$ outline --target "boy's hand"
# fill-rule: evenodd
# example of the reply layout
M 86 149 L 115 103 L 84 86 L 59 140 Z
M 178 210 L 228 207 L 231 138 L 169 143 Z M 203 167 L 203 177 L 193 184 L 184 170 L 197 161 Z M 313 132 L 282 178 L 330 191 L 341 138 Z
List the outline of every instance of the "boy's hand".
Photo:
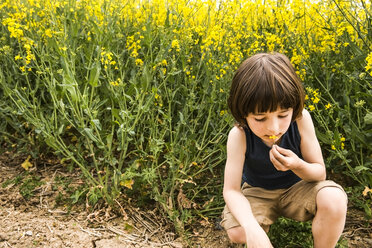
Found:
M 282 171 L 292 170 L 298 168 L 298 167 L 301 163 L 300 164 L 300 159 L 295 153 L 290 150 L 282 148 L 276 145 L 273 145 L 272 149 L 270 151 L 269 156 L 270 154 L 270 159 L 273 164 L 277 170 Z
M 246 242 L 247 248 L 271 248 L 273 247 L 266 233 L 258 223 L 257 222 L 257 226 L 255 225 L 251 225 L 248 227 L 244 228 L 246 237 Z

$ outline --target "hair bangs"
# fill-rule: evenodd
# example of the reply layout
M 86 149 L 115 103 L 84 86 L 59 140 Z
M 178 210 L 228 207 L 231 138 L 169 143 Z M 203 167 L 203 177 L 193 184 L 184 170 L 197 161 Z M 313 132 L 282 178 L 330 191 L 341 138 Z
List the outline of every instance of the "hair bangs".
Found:
M 301 116 L 304 100 L 304 93 L 302 85 L 295 71 L 288 58 L 284 55 L 276 53 L 272 54 L 263 53 L 255 55 L 244 61 L 235 74 L 233 78 L 228 100 L 228 104 L 232 114 L 239 124 L 246 125 L 246 117 L 251 113 L 255 114 L 258 113 L 274 112 L 280 109 L 286 109 L 293 108 L 293 113 L 292 120 Z
M 276 78 L 271 74 L 263 74 L 267 77 L 261 77 L 258 81 L 256 85 L 255 94 L 252 94 L 247 105 L 248 106 L 248 113 L 257 113 L 274 112 L 279 108 L 286 109 L 292 107 L 296 98 L 293 93 L 293 89 L 288 89 L 287 85 L 283 84 Z M 268 78 L 267 75 L 271 75 L 271 78 Z

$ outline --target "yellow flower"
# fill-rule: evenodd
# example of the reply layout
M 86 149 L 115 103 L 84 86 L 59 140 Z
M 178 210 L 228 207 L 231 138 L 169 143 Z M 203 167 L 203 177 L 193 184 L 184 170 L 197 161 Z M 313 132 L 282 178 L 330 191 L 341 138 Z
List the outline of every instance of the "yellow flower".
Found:
M 134 58 L 135 58 L 139 55 L 138 54 L 137 50 L 133 50 L 130 56 Z
M 120 185 L 130 189 L 132 189 L 132 185 L 134 184 L 134 180 L 132 179 L 127 179 L 129 180 L 125 180 L 121 182 L 120 181 Z
M 308 106 L 310 111 L 316 110 L 315 109 L 314 105 L 310 105 Z
M 179 53 L 180 49 L 179 41 L 176 39 L 171 42 L 171 47 L 177 51 L 178 51 Z
M 136 65 L 141 66 L 142 66 L 144 62 L 140 59 L 139 58 L 135 60 Z
M 121 80 L 119 77 L 116 81 L 114 81 L 110 82 L 110 85 L 114 86 L 118 86 Z
M 368 188 L 370 187 L 365 186 L 365 188 L 362 194 L 364 197 L 367 196 L 368 193 L 372 193 L 372 189 Z
M 271 135 L 270 137 L 269 135 L 269 139 L 277 139 L 279 137 L 275 135 Z
M 329 102 L 326 106 L 325 104 L 325 108 L 328 109 L 332 107 L 332 106 Z
M 317 97 L 319 93 L 318 90 L 319 89 L 317 89 L 313 91 L 313 96 L 316 97 Z
M 118 86 L 120 84 L 116 81 L 112 81 L 111 83 L 110 81 L 110 85 L 114 86 Z
M 30 169 L 29 168 L 33 166 L 34 165 L 30 162 L 29 161 L 31 157 L 30 154 L 27 158 L 21 165 L 26 171 Z
M 336 148 L 333 144 L 331 147 L 332 150 L 336 150 Z
M 361 100 L 357 102 L 353 105 L 357 108 L 359 108 L 363 107 L 366 102 L 363 100 Z
M 51 38 L 52 37 L 52 33 L 51 29 L 46 29 L 44 34 L 46 35 L 44 36 Z
M 367 64 L 365 68 L 366 72 L 367 71 L 371 70 L 370 74 L 372 75 L 372 52 L 370 53 L 369 54 L 366 59 Z
M 315 102 L 315 104 L 319 102 L 320 99 L 317 97 L 315 97 L 311 99 L 313 102 L 314 104 Z

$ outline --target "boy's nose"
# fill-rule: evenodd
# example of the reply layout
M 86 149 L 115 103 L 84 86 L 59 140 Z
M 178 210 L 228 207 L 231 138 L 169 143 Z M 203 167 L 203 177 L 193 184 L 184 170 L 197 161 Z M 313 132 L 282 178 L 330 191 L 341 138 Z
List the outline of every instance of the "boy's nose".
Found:
M 279 124 L 278 120 L 272 120 L 274 121 L 270 122 L 267 128 L 269 132 L 273 135 L 277 135 L 278 134 L 280 130 L 279 128 Z

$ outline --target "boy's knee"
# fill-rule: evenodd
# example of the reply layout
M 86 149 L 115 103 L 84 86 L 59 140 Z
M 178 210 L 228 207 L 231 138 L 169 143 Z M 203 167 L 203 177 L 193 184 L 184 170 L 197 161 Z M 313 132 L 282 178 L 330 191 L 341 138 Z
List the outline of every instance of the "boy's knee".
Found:
M 317 211 L 320 211 L 327 212 L 328 215 L 335 215 L 339 216 L 342 215 L 346 215 L 347 207 L 347 197 L 345 192 L 340 189 L 336 187 L 326 187 L 321 189 L 318 193 L 316 203 L 317 201 Z
M 244 231 L 242 227 L 233 227 L 235 228 L 228 229 L 227 232 L 229 238 L 231 242 L 236 243 L 242 244 L 245 243 L 245 235 Z

